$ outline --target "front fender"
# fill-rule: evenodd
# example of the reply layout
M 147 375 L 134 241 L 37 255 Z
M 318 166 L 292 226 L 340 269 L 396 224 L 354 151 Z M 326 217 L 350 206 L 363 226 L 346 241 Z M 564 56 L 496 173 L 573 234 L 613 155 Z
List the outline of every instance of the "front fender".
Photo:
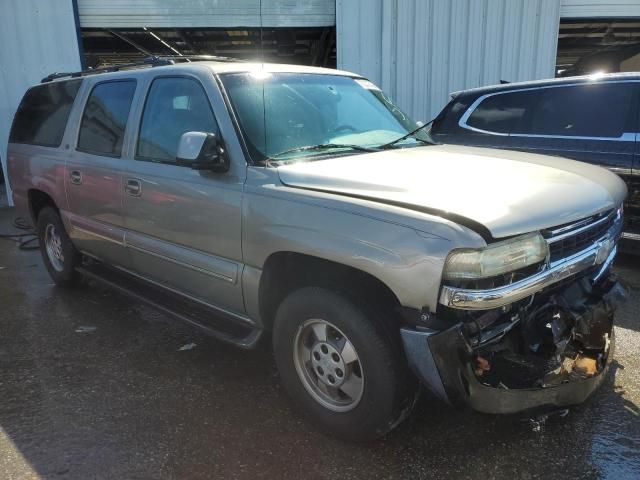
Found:
M 248 267 L 260 270 L 271 254 L 286 251 L 308 255 L 339 263 L 366 272 L 384 283 L 396 296 L 403 306 L 418 309 L 425 307 L 436 310 L 444 260 L 451 249 L 461 246 L 478 246 L 483 244 L 481 237 L 471 231 L 464 240 L 460 228 L 451 229 L 450 238 L 444 237 L 441 219 L 429 220 L 438 223 L 438 228 L 429 229 L 427 218 L 421 223 L 423 227 L 419 232 L 409 224 L 409 214 L 406 219 L 396 214 L 396 221 L 392 221 L 389 210 L 397 207 L 377 206 L 374 202 L 358 201 L 331 194 L 326 194 L 277 185 L 264 184 L 259 186 L 247 186 L 243 206 L 243 256 Z M 387 208 L 383 220 L 376 214 L 376 209 Z M 429 233 L 430 229 L 439 233 Z

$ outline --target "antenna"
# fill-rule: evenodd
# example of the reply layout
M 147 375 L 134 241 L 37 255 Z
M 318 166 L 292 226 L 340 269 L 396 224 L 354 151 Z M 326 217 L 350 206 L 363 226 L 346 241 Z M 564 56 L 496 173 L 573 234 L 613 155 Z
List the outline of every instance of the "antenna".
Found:
M 265 81 L 262 82 L 262 95 L 263 117 L 264 148 L 264 153 L 268 160 L 267 128 L 266 113 L 265 85 Z M 259 6 L 260 28 L 260 54 L 262 65 L 263 70 L 264 68 L 264 63 L 265 59 L 264 57 L 263 34 L 263 25 L 262 4 L 262 0 L 259 0 Z
M 260 54 L 262 62 L 263 64 L 264 62 L 264 56 L 263 35 L 263 21 L 262 4 L 262 0 L 259 0 L 259 8 L 260 30 Z

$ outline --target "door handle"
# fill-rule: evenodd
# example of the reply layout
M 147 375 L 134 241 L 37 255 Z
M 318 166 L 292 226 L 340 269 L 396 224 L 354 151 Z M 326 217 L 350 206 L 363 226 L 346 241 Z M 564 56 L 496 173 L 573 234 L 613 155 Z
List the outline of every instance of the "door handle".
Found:
M 142 195 L 142 185 L 140 180 L 136 179 L 131 179 L 131 178 L 126 180 L 125 189 L 126 193 L 132 196 L 138 197 Z
M 70 173 L 70 179 L 71 183 L 77 185 L 81 185 L 82 183 L 82 175 L 80 171 L 76 170 L 72 170 Z

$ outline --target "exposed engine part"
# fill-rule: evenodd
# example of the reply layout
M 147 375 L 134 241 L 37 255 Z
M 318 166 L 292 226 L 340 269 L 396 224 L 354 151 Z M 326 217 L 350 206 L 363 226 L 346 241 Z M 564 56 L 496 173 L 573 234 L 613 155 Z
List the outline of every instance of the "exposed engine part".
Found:
M 610 301 L 613 294 L 618 298 L 622 292 L 613 290 L 610 285 L 594 286 L 586 279 L 572 284 L 560 292 L 546 297 L 544 303 L 535 305 L 529 310 L 521 309 L 518 313 L 502 314 L 491 311 L 473 322 L 467 332 L 477 331 L 474 361 L 474 373 L 483 383 L 498 388 L 518 389 L 553 386 L 579 379 L 592 377 L 600 372 L 605 366 L 613 323 L 614 302 Z
M 477 376 L 480 376 L 489 371 L 491 367 L 489 361 L 483 357 L 477 355 L 476 360 L 476 367 L 475 372 Z
M 590 358 L 591 357 L 578 356 L 573 364 L 573 370 L 587 377 L 593 376 L 597 373 L 598 369 L 597 363 L 596 359 Z

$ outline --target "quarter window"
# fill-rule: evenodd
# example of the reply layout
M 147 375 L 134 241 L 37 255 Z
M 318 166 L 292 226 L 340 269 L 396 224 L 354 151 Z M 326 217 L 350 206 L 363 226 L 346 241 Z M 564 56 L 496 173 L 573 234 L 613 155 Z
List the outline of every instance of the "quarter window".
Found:
M 81 80 L 70 80 L 35 86 L 27 91 L 16 113 L 12 127 L 9 142 L 56 147 L 60 145 L 71 109 L 75 98 L 81 84 Z
M 194 79 L 177 77 L 156 78 L 150 87 L 143 113 L 137 146 L 137 158 L 165 162 L 175 162 L 179 143 L 182 135 L 191 131 L 211 133 L 218 133 L 217 125 L 210 104 L 200 83 Z
M 78 144 L 78 150 L 101 155 L 120 156 L 123 142 L 126 125 L 136 85 L 135 80 L 126 80 L 101 83 L 94 87 L 86 104 L 81 123 Z

